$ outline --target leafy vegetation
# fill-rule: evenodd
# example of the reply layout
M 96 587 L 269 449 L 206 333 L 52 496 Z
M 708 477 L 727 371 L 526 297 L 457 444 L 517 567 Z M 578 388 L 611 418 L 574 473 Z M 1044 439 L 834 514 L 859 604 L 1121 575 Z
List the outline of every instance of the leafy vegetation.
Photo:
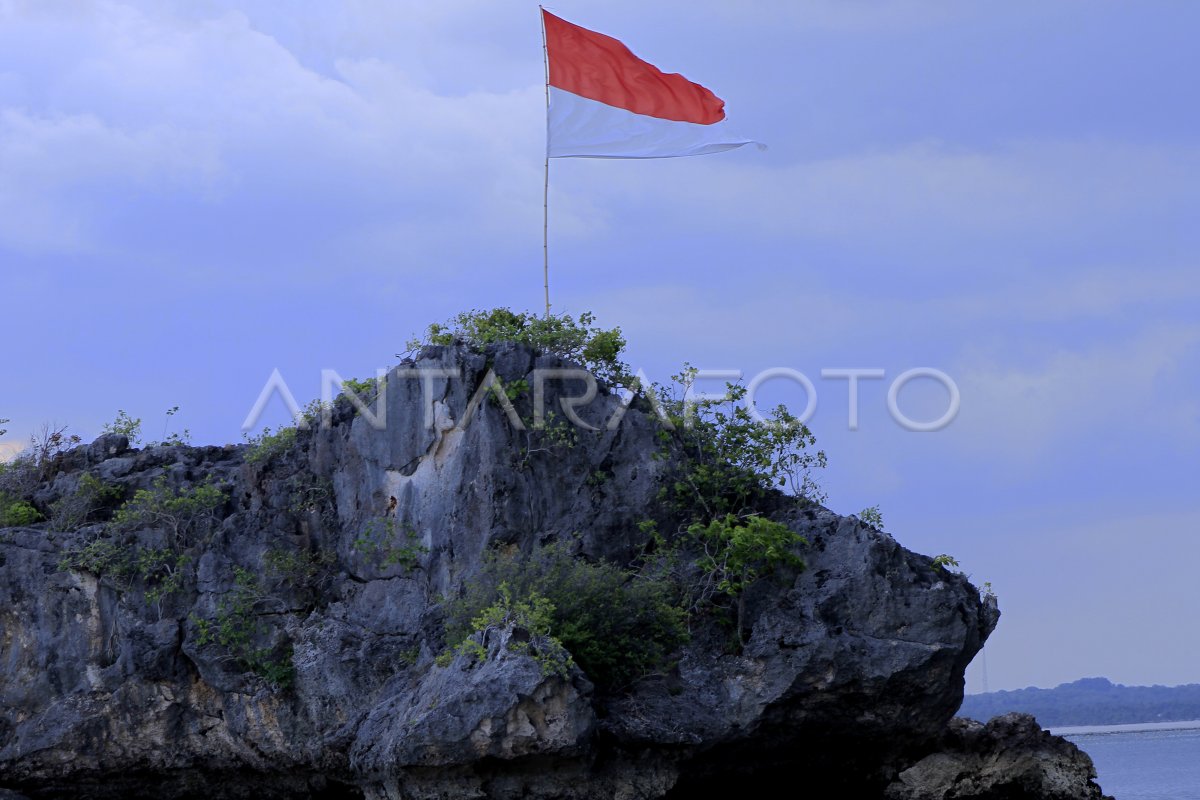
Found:
M 163 600 L 172 596 L 180 591 L 189 573 L 188 568 L 191 562 L 191 556 L 185 552 L 180 552 L 167 548 L 140 548 L 137 552 L 134 561 L 134 567 L 138 576 L 142 579 L 145 590 L 144 596 L 147 602 L 155 605 L 161 618 Z
M 528 424 L 522 434 L 525 444 L 520 449 L 514 463 L 519 467 L 524 468 L 529 466 L 533 457 L 539 454 L 555 457 L 559 457 L 580 443 L 580 431 L 573 425 L 550 410 L 540 426 Z
M 627 386 L 631 379 L 630 369 L 620 359 L 626 344 L 620 328 L 604 329 L 595 325 L 595 316 L 585 311 L 577 320 L 569 315 L 554 315 L 543 317 L 527 312 L 515 312 L 507 308 L 497 308 L 489 311 L 475 310 L 459 314 L 446 323 L 430 325 L 423 338 L 415 338 L 407 343 L 411 352 L 426 344 L 449 345 L 459 342 L 478 349 L 500 342 L 514 342 L 526 345 L 536 350 L 555 354 L 584 366 L 599 379 L 612 385 Z
M 471 633 L 464 637 L 455 648 L 447 651 L 438 663 L 444 667 L 455 652 L 466 652 L 479 661 L 487 657 L 486 645 L 493 631 L 503 631 L 511 627 L 521 629 L 528 634 L 527 638 L 509 637 L 507 647 L 515 652 L 529 655 L 537 661 L 544 675 L 557 675 L 565 678 L 574 664 L 573 658 L 562 640 L 552 633 L 556 609 L 551 601 L 535 591 L 524 597 L 516 598 L 507 583 L 501 583 L 497 588 L 497 596 L 494 603 L 480 610 L 470 623 Z
M 333 526 L 337 520 L 336 499 L 332 482 L 329 478 L 315 475 L 305 470 L 288 479 L 289 511 L 298 517 L 314 514 L 324 525 Z
M 959 568 L 959 562 L 954 557 L 947 554 L 940 554 L 932 558 L 932 563 L 935 568 L 948 572 L 950 568 Z
M 285 585 L 293 591 L 314 597 L 322 585 L 330 576 L 337 562 L 337 554 L 330 550 L 319 550 L 283 548 L 275 548 L 267 551 L 263 558 L 266 575 L 274 581 Z
M 132 418 L 125 410 L 119 410 L 115 420 L 104 425 L 101 431 L 105 434 L 117 434 L 126 436 L 131 445 L 137 444 L 141 439 L 142 420 L 138 418 Z
M 380 379 L 375 378 L 362 380 L 350 378 L 342 380 L 341 385 L 343 394 L 352 394 L 358 397 L 365 403 L 372 403 L 380 391 Z
M 27 501 L 14 498 L 6 494 L 0 493 L 0 527 L 17 527 L 31 525 L 41 521 L 44 517 L 32 504 Z
M 105 536 L 100 536 L 80 548 L 63 554 L 58 569 L 89 573 L 106 579 L 122 594 L 139 585 L 143 599 L 162 616 L 165 602 L 182 591 L 192 577 L 196 546 L 204 543 L 228 498 L 225 491 L 208 480 L 188 488 L 172 488 L 163 475 L 148 489 L 140 490 L 115 513 Z M 193 616 L 200 646 L 216 645 L 226 649 L 225 657 L 261 677 L 275 689 L 288 688 L 293 678 L 290 649 L 261 645 L 272 632 L 261 618 L 261 607 L 271 599 L 263 582 L 252 571 L 239 567 L 234 570 L 233 587 L 220 598 L 214 619 Z M 334 560 L 332 553 L 268 551 L 264 559 L 265 573 L 278 580 L 287 580 L 300 589 L 313 588 Z M 166 531 L 168 542 L 166 547 L 134 547 L 121 543 L 114 535 L 141 525 Z M 114 488 L 81 480 L 81 489 L 89 496 L 103 496 Z
M 262 646 L 261 642 L 270 635 L 271 631 L 261 618 L 259 607 L 271 599 L 255 574 L 244 567 L 235 567 L 233 586 L 219 600 L 215 618 L 209 619 L 193 614 L 191 618 L 196 627 L 196 641 L 199 646 L 217 645 L 226 651 L 224 658 L 235 662 L 242 668 L 260 677 L 276 690 L 287 690 L 294 681 L 294 669 L 290 645 L 284 648 Z
M 826 465 L 825 453 L 811 450 L 816 441 L 811 431 L 783 406 L 776 407 L 764 422 L 746 404 L 746 387 L 727 383 L 724 398 L 688 401 L 698 373 L 688 364 L 673 380 L 677 389 L 658 388 L 659 404 L 669 423 L 658 432 L 662 448 L 657 457 L 671 462 L 674 466 L 659 495 L 669 509 L 685 521 L 679 530 L 663 533 L 649 519 L 642 525 L 653 541 L 647 561 L 681 589 L 684 607 L 692 614 L 711 609 L 732 611 L 738 645 L 744 644 L 745 592 L 753 583 L 783 568 L 804 569 L 804 560 L 795 552 L 807 542 L 783 523 L 768 519 L 783 489 L 811 503 L 825 499 L 812 473 Z
M 264 428 L 261 434 L 257 436 L 246 435 L 246 440 L 249 447 L 245 456 L 245 462 L 253 464 L 264 463 L 289 450 L 295 445 L 297 438 L 297 428 L 293 426 L 280 426 L 275 433 L 271 433 L 269 428 Z
M 80 527 L 93 519 L 99 512 L 116 504 L 123 498 L 125 491 L 122 487 L 106 483 L 90 473 L 84 473 L 80 478 L 75 491 L 62 497 L 50 506 L 50 511 L 52 526 L 55 530 L 68 531 Z
M 132 566 L 129 549 L 121 546 L 109 539 L 96 538 L 80 549 L 64 552 L 58 564 L 58 570 L 65 571 L 85 572 L 100 577 L 107 577 L 122 584 L 130 577 Z
M 211 476 L 204 481 L 189 488 L 172 488 L 165 474 L 154 481 L 151 489 L 141 489 L 115 513 L 111 524 L 118 529 L 131 529 L 139 526 L 161 528 L 168 533 L 170 543 L 176 548 L 204 537 L 210 533 L 218 518 L 219 513 L 228 499 L 226 491 L 213 483 Z
M 529 392 L 529 384 L 527 380 L 523 379 L 519 379 L 503 385 L 503 391 L 506 397 L 510 402 L 514 401 Z M 494 393 L 488 395 L 489 398 L 493 397 Z
M 595 563 L 571 557 L 561 545 L 541 547 L 525 558 L 512 554 L 491 553 L 481 574 L 466 587 L 466 594 L 448 607 L 446 641 L 456 648 L 484 629 L 479 622 L 526 609 L 536 614 L 536 633 L 557 639 L 591 680 L 603 689 L 616 690 L 666 666 L 669 656 L 687 640 L 686 615 L 676 602 L 672 585 L 605 562 Z
M 713 603 L 720 595 L 732 602 L 736 612 L 736 632 L 739 644 L 744 643 L 745 592 L 753 583 L 783 567 L 803 569 L 806 563 L 793 551 L 807 541 L 784 524 L 756 516 L 740 518 L 729 514 L 708 524 L 694 523 L 688 528 L 688 538 L 701 553 L 695 562 L 702 576 L 693 603 Z
M 662 497 L 678 511 L 690 516 L 693 522 L 710 522 L 729 514 L 742 515 L 758 513 L 768 500 L 772 490 L 789 489 L 797 496 L 816 503 L 826 499 L 812 473 L 826 465 L 825 452 L 809 450 L 816 443 L 813 433 L 781 404 L 765 420 L 757 419 L 745 403 L 747 387 L 729 382 L 723 399 L 686 400 L 699 372 L 688 364 L 673 380 L 682 391 L 681 395 L 660 387 L 660 404 L 671 426 L 658 431 L 664 447 L 660 458 L 678 457 L 681 462 L 674 479 L 662 491 Z
M 164 601 L 180 592 L 191 574 L 192 557 L 189 553 L 166 548 L 128 547 L 109 539 L 97 537 L 80 549 L 65 552 L 58 563 L 58 570 L 87 573 L 107 579 L 114 588 L 121 592 L 129 592 L 139 580 L 145 601 L 155 607 L 161 619 Z
M 175 406 L 165 411 L 165 419 L 163 431 L 163 440 L 161 444 L 171 446 L 188 446 L 191 442 L 191 433 L 189 429 L 185 428 L 181 431 L 175 431 L 168 433 L 169 426 L 172 418 L 178 414 L 180 406 Z
M 875 505 L 864 509 L 857 515 L 860 521 L 875 528 L 880 531 L 883 531 L 884 527 L 882 515 L 879 506 Z
M 41 513 L 29 502 L 39 482 L 39 472 L 31 457 L 26 453 L 7 463 L 0 463 L 0 527 L 31 524 L 41 519 Z
M 420 557 L 428 552 L 427 548 L 420 544 L 417 532 L 411 525 L 398 526 L 394 518 L 382 518 L 369 521 L 365 529 L 353 542 L 353 550 L 362 556 L 377 569 L 385 570 L 398 565 L 405 571 L 411 571 L 420 565 Z
M 161 443 L 162 445 L 183 447 L 191 445 L 191 439 L 192 435 L 189 429 L 185 428 L 180 432 L 170 432 Z

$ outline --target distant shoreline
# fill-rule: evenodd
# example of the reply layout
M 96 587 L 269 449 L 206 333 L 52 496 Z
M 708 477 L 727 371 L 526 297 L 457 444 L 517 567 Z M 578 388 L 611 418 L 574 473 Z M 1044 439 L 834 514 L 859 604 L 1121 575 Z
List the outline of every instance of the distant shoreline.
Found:
M 1132 723 L 1113 725 L 1096 725 L 1053 727 L 1045 729 L 1054 735 L 1065 736 L 1098 735 L 1133 732 L 1183 730 L 1200 729 L 1200 720 L 1183 721 Z
M 958 714 L 982 721 L 1013 711 L 1033 714 L 1046 729 L 1134 725 L 1139 724 L 1181 724 L 1200 719 L 1200 683 L 1170 687 L 1162 686 L 1127 686 L 1113 683 L 1105 678 L 1085 678 L 1050 689 L 1029 688 L 970 695 L 965 697 Z

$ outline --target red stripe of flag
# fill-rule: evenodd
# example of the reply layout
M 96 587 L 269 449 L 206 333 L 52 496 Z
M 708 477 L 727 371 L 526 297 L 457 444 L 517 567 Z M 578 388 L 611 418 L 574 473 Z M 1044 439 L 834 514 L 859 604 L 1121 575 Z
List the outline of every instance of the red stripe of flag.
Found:
M 551 86 L 603 103 L 639 114 L 663 119 L 711 125 L 724 119 L 724 102 L 708 89 L 674 73 L 668 74 L 635 56 L 626 46 L 616 39 L 567 22 L 543 9 L 549 65 L 549 82 Z

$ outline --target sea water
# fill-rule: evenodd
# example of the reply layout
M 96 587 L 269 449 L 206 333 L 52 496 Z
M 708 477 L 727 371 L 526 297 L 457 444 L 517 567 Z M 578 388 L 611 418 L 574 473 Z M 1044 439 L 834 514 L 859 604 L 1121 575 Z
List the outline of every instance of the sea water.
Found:
M 1189 722 L 1155 723 L 1132 725 L 1054 728 L 1052 732 L 1063 736 L 1088 753 L 1096 767 L 1099 784 L 1107 794 L 1119 800 L 1200 800 L 1200 721 Z

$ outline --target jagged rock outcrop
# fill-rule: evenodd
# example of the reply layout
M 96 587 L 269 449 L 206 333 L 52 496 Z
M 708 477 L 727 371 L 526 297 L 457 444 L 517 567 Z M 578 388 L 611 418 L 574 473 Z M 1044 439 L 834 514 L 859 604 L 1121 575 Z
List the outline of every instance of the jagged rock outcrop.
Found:
M 1062 800 L 1109 800 L 1095 782 L 1096 774 L 1091 760 L 1073 743 L 1044 731 L 1032 716 L 1013 712 L 994 718 L 986 724 L 963 718 L 952 719 L 938 750 L 902 772 L 886 791 L 886 800 L 991 800 L 995 798 Z
M 386 428 L 339 399 L 329 425 L 301 431 L 287 448 L 248 459 L 246 446 L 131 450 L 123 436 L 109 436 L 61 456 L 33 500 L 44 511 L 86 489 L 85 474 L 133 492 L 210 483 L 226 492 L 208 527 L 108 526 L 94 521 L 61 532 L 46 524 L 0 532 L 0 787 L 35 797 L 657 798 L 701 796 L 726 784 L 748 788 L 779 773 L 802 776 L 804 784 L 879 797 L 944 742 L 945 726 L 962 700 L 964 670 L 997 622 L 998 610 L 962 576 L 948 572 L 856 519 L 781 498 L 776 517 L 807 538 L 805 571 L 785 570 L 753 585 L 746 596 L 746 642 L 730 653 L 728 631 L 699 621 L 672 669 L 617 692 L 599 691 L 580 670 L 548 675 L 531 656 L 490 640 L 483 660 L 460 656 L 442 664 L 444 604 L 478 573 L 489 550 L 562 542 L 582 558 L 630 563 L 646 546 L 645 518 L 671 522 L 657 495 L 671 459 L 657 458 L 659 422 L 650 409 L 603 393 L 577 413 L 595 428 L 556 446 L 517 428 L 498 402 L 471 402 L 490 369 L 506 384 L 529 378 L 533 369 L 570 367 L 557 358 L 502 344 L 482 353 L 431 346 L 390 375 L 385 396 Z M 173 591 L 155 593 L 135 572 L 114 574 L 78 563 L 82 553 L 160 553 L 190 534 L 189 561 L 149 566 L 159 589 L 177 572 Z M 580 389 L 568 381 L 546 386 L 547 408 Z M 279 553 L 308 554 L 278 574 L 267 567 Z

